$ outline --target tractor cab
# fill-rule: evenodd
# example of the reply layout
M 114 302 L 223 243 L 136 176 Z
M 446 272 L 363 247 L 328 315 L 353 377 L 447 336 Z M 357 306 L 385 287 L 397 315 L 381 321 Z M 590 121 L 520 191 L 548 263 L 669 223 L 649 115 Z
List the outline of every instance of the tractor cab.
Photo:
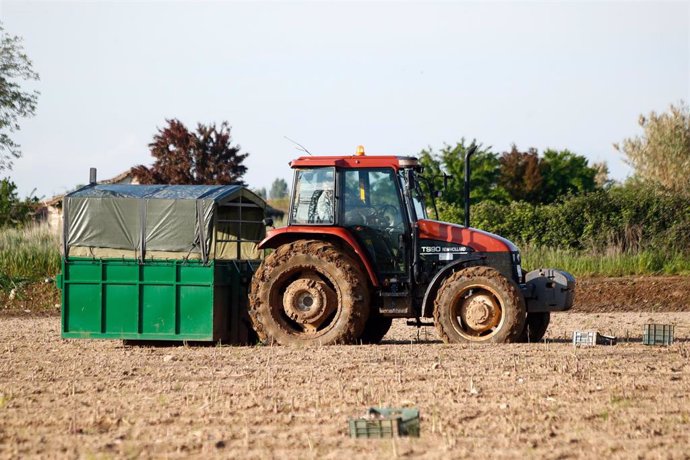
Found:
M 357 155 L 348 157 L 302 157 L 290 163 L 295 170 L 292 199 L 288 226 L 321 226 L 324 234 L 330 232 L 326 227 L 338 227 L 346 230 L 359 245 L 376 275 L 376 283 L 384 289 L 392 287 L 397 288 L 409 284 L 409 273 L 412 261 L 410 248 L 411 236 L 417 220 L 427 218 L 424 201 L 414 176 L 419 167 L 416 159 L 403 157 L 366 156 L 361 148 Z

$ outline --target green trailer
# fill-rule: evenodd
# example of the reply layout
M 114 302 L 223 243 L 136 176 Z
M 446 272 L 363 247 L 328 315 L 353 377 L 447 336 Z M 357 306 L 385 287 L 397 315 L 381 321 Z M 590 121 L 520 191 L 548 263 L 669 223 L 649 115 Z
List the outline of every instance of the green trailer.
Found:
M 226 343 L 246 343 L 254 339 L 247 313 L 247 295 L 252 274 L 260 262 L 262 253 L 256 246 L 265 235 L 264 214 L 267 205 L 262 199 L 242 186 L 122 185 L 89 185 L 67 195 L 64 201 L 63 215 L 64 219 L 62 270 L 56 281 L 62 292 L 62 337 L 68 338 L 124 339 L 129 340 L 220 341 Z

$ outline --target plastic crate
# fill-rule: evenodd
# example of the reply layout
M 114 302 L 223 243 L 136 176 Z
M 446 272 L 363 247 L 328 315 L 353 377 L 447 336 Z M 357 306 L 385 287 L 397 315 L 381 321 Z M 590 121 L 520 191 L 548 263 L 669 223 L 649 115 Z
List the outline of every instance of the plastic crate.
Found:
M 584 346 L 607 345 L 617 345 L 617 338 L 613 336 L 609 336 L 601 334 L 596 331 L 573 331 L 573 346 Z
M 643 334 L 643 344 L 648 345 L 665 345 L 667 346 L 672 344 L 674 339 L 674 326 L 667 324 L 645 324 Z
M 597 343 L 597 335 L 598 335 L 596 331 L 574 331 L 573 334 L 572 342 L 574 346 L 595 346 Z
M 401 419 L 397 416 L 396 418 L 375 420 L 363 419 L 350 419 L 349 424 L 350 436 L 354 438 L 387 438 L 398 437 L 400 432 L 400 425 Z
M 350 436 L 354 438 L 389 438 L 403 436 L 419 437 L 419 410 L 414 408 L 377 408 L 373 407 L 369 409 L 367 416 L 361 418 L 349 420 L 349 428 Z

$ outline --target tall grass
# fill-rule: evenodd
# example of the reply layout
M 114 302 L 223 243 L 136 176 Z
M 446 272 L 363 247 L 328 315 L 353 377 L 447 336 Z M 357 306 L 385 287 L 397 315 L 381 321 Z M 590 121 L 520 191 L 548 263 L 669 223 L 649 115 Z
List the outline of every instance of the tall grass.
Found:
M 25 281 L 32 281 L 56 275 L 60 268 L 59 236 L 44 224 L 40 226 L 31 226 L 21 229 L 0 229 L 0 287 L 6 287 L 10 284 Z
M 267 201 L 270 206 L 276 209 L 282 210 L 283 211 L 287 214 L 289 207 L 290 202 L 290 198 L 288 197 L 283 197 L 285 198 L 271 199 Z
M 522 254 L 523 266 L 527 269 L 542 267 L 549 267 L 562 269 L 571 273 L 576 276 L 606 276 L 655 275 L 690 275 L 690 254 L 669 251 L 657 252 L 646 250 L 635 252 L 624 252 L 616 248 L 610 248 L 601 252 L 569 250 L 538 247 L 522 247 Z

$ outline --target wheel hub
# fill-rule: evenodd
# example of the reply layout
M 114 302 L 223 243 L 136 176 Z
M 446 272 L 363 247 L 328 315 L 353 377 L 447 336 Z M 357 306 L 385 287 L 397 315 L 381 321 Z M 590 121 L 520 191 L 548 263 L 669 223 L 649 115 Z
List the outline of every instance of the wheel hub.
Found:
M 464 323 L 472 330 L 479 333 L 486 331 L 494 327 L 498 324 L 500 317 L 500 307 L 492 296 L 485 293 L 478 293 L 465 298 L 462 304 L 460 311 L 461 317 Z
M 337 307 L 337 294 L 324 282 L 317 279 L 306 279 L 302 278 L 293 282 L 287 287 L 283 296 L 283 308 L 288 317 L 300 324 L 314 329 L 318 328 Z

